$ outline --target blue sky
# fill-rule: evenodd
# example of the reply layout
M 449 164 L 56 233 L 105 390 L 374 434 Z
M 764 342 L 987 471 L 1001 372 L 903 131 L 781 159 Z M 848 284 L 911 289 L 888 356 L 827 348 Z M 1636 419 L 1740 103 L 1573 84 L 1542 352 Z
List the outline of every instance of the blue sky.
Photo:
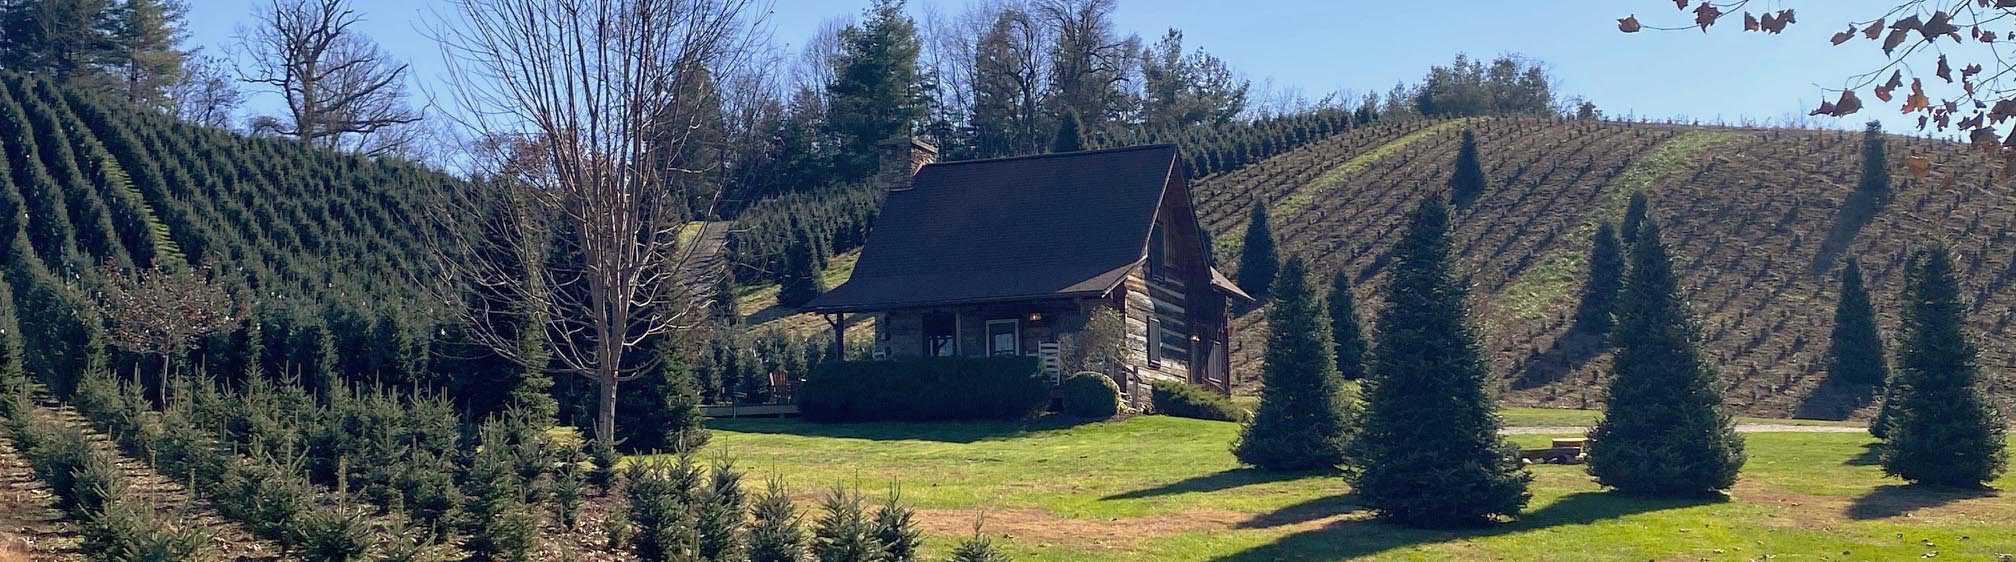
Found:
M 1151 40 L 1172 26 L 1184 30 L 1187 45 L 1204 47 L 1255 81 L 1297 88 L 1312 98 L 1337 90 L 1384 92 L 1399 80 L 1415 81 L 1429 65 L 1446 62 L 1459 51 L 1482 57 L 1514 51 L 1547 62 L 1565 91 L 1595 101 L 1607 114 L 1733 122 L 1802 116 L 1823 98 L 1820 86 L 1839 87 L 1847 77 L 1876 68 L 1885 60 L 1874 43 L 1858 41 L 1837 47 L 1827 44 L 1827 37 L 1852 21 L 1880 16 L 1894 0 L 1753 0 L 1751 8 L 1797 8 L 1800 21 L 1778 36 L 1742 32 L 1735 16 L 1707 33 L 1647 31 L 1629 35 L 1616 32 L 1615 19 L 1634 12 L 1648 25 L 1678 26 L 1692 20 L 1667 0 L 1403 1 L 1267 0 L 1121 0 L 1116 27 Z M 423 30 L 433 12 L 451 9 L 441 0 L 355 0 L 368 34 L 394 55 L 411 63 L 422 90 L 436 82 L 441 71 L 439 51 Z M 867 1 L 776 0 L 768 20 L 775 42 L 796 47 L 828 18 L 859 13 Z M 192 0 L 189 27 L 192 43 L 220 56 L 259 0 Z M 1846 119 L 1813 118 L 1814 126 L 1852 126 L 1880 116 L 1892 131 L 1905 132 L 1914 123 L 1865 95 L 1870 107 Z M 911 0 L 910 10 L 921 17 L 927 9 L 955 15 L 969 0 Z M 249 111 L 272 111 L 278 103 L 269 95 L 253 97 Z

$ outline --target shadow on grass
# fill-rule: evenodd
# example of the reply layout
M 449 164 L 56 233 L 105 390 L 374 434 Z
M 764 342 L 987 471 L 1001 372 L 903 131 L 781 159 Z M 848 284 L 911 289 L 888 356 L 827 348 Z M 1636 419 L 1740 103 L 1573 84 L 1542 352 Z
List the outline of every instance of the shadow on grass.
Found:
M 1906 514 L 1920 509 L 1933 508 L 1964 500 L 1997 496 L 1996 490 L 1984 488 L 1968 489 L 1912 484 L 1893 484 L 1881 486 L 1858 498 L 1847 508 L 1846 513 L 1852 519 L 1861 520 L 1886 519 Z
M 1275 542 L 1241 552 L 1212 559 L 1216 562 L 1253 562 L 1291 560 L 1336 560 L 1376 556 L 1395 550 L 1454 541 L 1501 536 L 1557 527 L 1589 524 L 1644 513 L 1718 503 L 1727 499 L 1661 499 L 1637 497 L 1609 492 L 1584 492 L 1567 496 L 1539 510 L 1530 512 L 1509 523 L 1468 529 L 1441 530 L 1408 528 L 1371 519 L 1357 519 L 1334 522 L 1318 529 L 1291 534 Z M 1338 512 L 1312 513 L 1320 502 L 1330 501 L 1337 505 L 1348 505 L 1349 495 L 1298 504 L 1261 516 L 1240 526 L 1250 528 L 1287 525 L 1313 521 Z
M 1250 485 L 1299 479 L 1307 477 L 1331 474 L 1324 471 L 1295 471 L 1287 472 L 1269 471 L 1248 467 L 1196 476 L 1168 484 L 1106 496 L 1101 500 L 1129 500 L 1188 493 L 1208 493 Z
M 1873 466 L 1881 463 L 1881 442 L 1871 442 L 1863 445 L 1864 450 L 1855 456 L 1843 462 L 1844 465 L 1851 466 Z
M 707 422 L 708 428 L 743 433 L 892 441 L 906 440 L 966 443 L 1021 437 L 1036 433 L 1069 428 L 1089 422 L 1082 419 L 1058 415 L 1050 415 L 1026 421 L 914 422 L 817 423 L 798 419 L 782 419 L 770 418 L 712 419 Z

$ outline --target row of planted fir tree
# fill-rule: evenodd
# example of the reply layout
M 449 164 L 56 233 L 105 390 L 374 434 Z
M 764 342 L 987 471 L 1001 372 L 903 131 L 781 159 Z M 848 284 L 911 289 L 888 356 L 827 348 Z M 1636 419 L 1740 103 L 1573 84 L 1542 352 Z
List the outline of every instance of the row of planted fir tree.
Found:
M 896 490 L 872 511 L 860 491 L 837 485 L 820 498 L 814 519 L 803 515 L 781 477 L 753 495 L 743 489 L 744 474 L 724 457 L 703 470 L 692 453 L 708 436 L 696 428 L 664 437 L 687 453 L 637 458 L 625 464 L 610 443 L 578 445 L 533 414 L 538 404 L 520 404 L 477 425 L 458 418 L 449 402 L 435 395 L 343 387 L 321 394 L 294 381 L 251 380 L 242 389 L 227 389 L 199 376 L 173 378 L 158 410 L 139 385 L 100 371 L 85 377 L 71 400 L 81 414 L 130 456 L 183 483 L 222 515 L 289 556 L 313 562 L 373 560 L 527 560 L 555 552 L 580 554 L 579 549 L 633 554 L 644 560 L 788 562 L 829 559 L 868 562 L 921 560 L 922 534 Z M 0 381 L 7 398 L 0 408 L 10 434 L 59 494 L 59 504 L 84 524 L 89 544 L 168 561 L 209 560 L 209 539 L 186 522 L 164 521 L 137 503 L 121 501 L 117 459 L 91 449 L 80 431 L 51 422 L 51 414 L 29 400 L 32 384 L 16 370 Z M 1008 559 L 976 528 L 953 552 L 953 561 L 1000 561 Z
M 1471 525 L 1517 515 L 1531 498 L 1518 450 L 1499 435 L 1500 423 L 1491 395 L 1492 381 L 1469 317 L 1466 289 L 1451 270 L 1448 207 L 1433 197 L 1412 214 L 1407 232 L 1397 244 L 1373 343 L 1365 345 L 1344 274 L 1333 282 L 1329 305 L 1313 286 L 1303 260 L 1291 257 L 1273 279 L 1261 403 L 1233 448 L 1241 462 L 1271 470 L 1342 468 L 1362 501 L 1382 516 L 1411 526 Z M 1626 244 L 1606 225 L 1599 230 L 1588 291 L 1607 295 L 1586 295 L 1578 318 L 1605 327 L 1613 350 L 1604 415 L 1589 435 L 1589 471 L 1601 484 L 1626 494 L 1671 497 L 1717 496 L 1733 486 L 1746 459 L 1742 438 L 1722 404 L 1723 385 L 1698 348 L 1698 330 L 1678 285 L 1657 221 L 1641 206 Z M 1889 380 L 1882 416 L 1871 429 L 1888 437 L 1881 449 L 1886 473 L 1919 484 L 1980 487 L 2005 469 L 2006 426 L 1984 394 L 1950 253 L 1944 245 L 1931 245 L 1911 259 L 1899 372 Z M 1837 331 L 1837 348 L 1868 344 L 1874 326 L 1853 262 L 1844 273 L 1844 331 Z M 1885 369 L 1881 354 L 1840 355 L 1836 369 Z M 1363 374 L 1362 392 L 1347 392 L 1345 376 Z M 1594 277 L 1622 275 L 1601 283 Z

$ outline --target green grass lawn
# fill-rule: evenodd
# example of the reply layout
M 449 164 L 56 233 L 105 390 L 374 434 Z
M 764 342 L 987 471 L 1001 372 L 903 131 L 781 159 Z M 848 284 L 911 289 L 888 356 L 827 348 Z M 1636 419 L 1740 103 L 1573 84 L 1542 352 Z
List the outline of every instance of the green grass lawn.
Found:
M 1935 553 L 1941 558 L 1988 560 L 2016 551 L 2016 497 L 1920 490 L 1882 476 L 1869 451 L 1872 439 L 1861 433 L 1748 433 L 1750 459 L 1730 502 L 1628 499 L 1599 489 L 1579 466 L 1535 466 L 1534 500 L 1519 520 L 1487 528 L 1449 531 L 1410 530 L 1373 521 L 1355 504 L 1343 479 L 1331 474 L 1271 474 L 1239 468 L 1227 450 L 1238 429 L 1231 423 L 1149 416 L 1074 426 L 1058 422 L 822 425 L 793 420 L 716 420 L 708 455 L 728 455 L 757 482 L 779 477 L 807 500 L 836 485 L 855 487 L 876 498 L 893 486 L 921 512 L 932 556 L 940 556 L 978 521 L 1020 560 L 1123 560 L 1542 559 L 1870 560 L 1913 559 Z M 1507 420 L 1532 419 L 1532 425 L 1580 425 L 1594 414 L 1511 410 Z M 1544 444 L 1550 435 L 1522 435 L 1513 439 L 1525 446 Z M 2004 477 L 1996 487 L 2016 491 L 2016 477 Z

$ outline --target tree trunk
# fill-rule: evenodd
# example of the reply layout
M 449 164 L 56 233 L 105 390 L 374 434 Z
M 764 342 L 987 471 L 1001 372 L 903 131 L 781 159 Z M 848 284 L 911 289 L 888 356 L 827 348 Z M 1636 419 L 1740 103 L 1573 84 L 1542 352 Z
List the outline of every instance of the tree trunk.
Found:
M 172 354 L 168 353 L 163 353 L 163 367 L 158 377 L 160 386 L 157 390 L 157 400 L 162 407 L 166 408 L 166 390 L 169 378 L 169 371 Z
M 600 394 L 598 404 L 598 413 L 595 430 L 596 439 L 604 443 L 614 444 L 614 432 L 618 382 L 613 373 L 600 377 Z

